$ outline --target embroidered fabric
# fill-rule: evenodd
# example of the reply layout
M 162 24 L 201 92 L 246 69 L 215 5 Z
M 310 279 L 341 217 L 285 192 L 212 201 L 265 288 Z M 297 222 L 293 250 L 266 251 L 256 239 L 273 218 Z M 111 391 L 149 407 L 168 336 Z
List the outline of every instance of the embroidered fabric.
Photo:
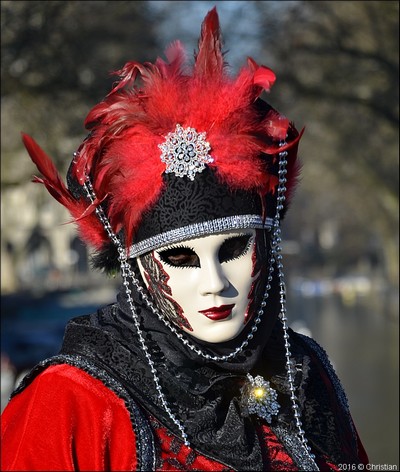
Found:
M 262 215 L 262 202 L 256 195 L 242 190 L 232 191 L 227 186 L 220 183 L 213 170 L 208 167 L 192 181 L 185 177 L 181 178 L 171 174 L 163 174 L 164 190 L 159 199 L 151 210 L 147 211 L 144 215 L 134 240 L 135 244 L 142 241 L 163 233 L 187 226 L 228 217 L 242 215 Z
M 304 395 L 306 399 L 303 409 L 303 425 L 306 430 L 309 441 L 316 445 L 321 454 L 332 459 L 337 464 L 341 463 L 346 456 L 349 463 L 358 463 L 358 443 L 353 422 L 351 418 L 345 394 L 343 389 L 324 350 L 314 340 L 302 335 L 297 335 L 298 343 L 303 349 L 307 351 L 310 358 L 310 364 L 309 379 L 304 389 Z M 321 408 L 321 405 L 330 405 L 329 409 Z M 329 389 L 326 385 L 332 385 L 333 389 Z
M 154 417 L 150 415 L 150 422 L 156 437 L 156 454 L 157 458 L 156 465 L 156 470 L 162 471 L 177 470 L 191 471 L 189 470 L 204 471 L 208 470 L 217 471 L 232 472 L 233 468 L 209 458 L 184 445 L 183 441 L 175 436 Z
M 277 427 L 271 428 L 286 449 L 290 451 L 293 460 L 301 470 L 319 470 L 317 465 L 313 459 L 310 456 L 305 447 L 301 442 L 295 431 L 279 426 L 275 426 Z
M 291 459 L 291 457 L 284 453 L 285 449 L 283 449 L 282 445 L 277 437 L 268 426 L 262 424 L 261 428 L 260 435 L 264 443 L 268 445 L 267 449 L 263 451 L 264 453 L 264 463 L 269 465 L 267 470 L 275 471 L 290 472 L 298 471 L 299 469 L 298 465 Z

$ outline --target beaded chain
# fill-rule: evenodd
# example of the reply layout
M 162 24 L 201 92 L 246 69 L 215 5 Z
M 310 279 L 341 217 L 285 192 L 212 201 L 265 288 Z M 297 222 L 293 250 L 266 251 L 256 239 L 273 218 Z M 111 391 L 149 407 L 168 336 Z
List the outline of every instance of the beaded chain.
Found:
M 165 411 L 180 431 L 183 441 L 186 446 L 190 446 L 186 432 L 181 422 L 176 417 L 170 408 L 161 387 L 157 371 L 153 360 L 146 344 L 140 324 L 136 309 L 131 295 L 132 291 L 129 287 L 129 283 L 128 278 L 134 276 L 127 261 L 125 252 L 120 241 L 112 229 L 110 224 L 101 207 L 97 206 L 95 211 L 110 238 L 117 248 L 119 261 L 121 266 L 121 273 L 128 302 L 132 315 L 141 348 L 144 353 L 150 368 L 159 398 Z M 83 186 L 92 204 L 95 200 L 95 195 L 90 181 L 88 178 Z
M 227 361 L 235 357 L 245 349 L 257 330 L 264 312 L 271 287 L 272 275 L 275 262 L 277 268 L 279 281 L 280 307 L 279 317 L 283 325 L 286 364 L 287 380 L 289 386 L 291 403 L 300 442 L 305 447 L 309 457 L 313 460 L 315 456 L 310 453 L 310 448 L 302 426 L 294 381 L 294 373 L 292 365 L 286 311 L 286 291 L 284 279 L 281 249 L 280 213 L 284 207 L 286 187 L 286 180 L 287 151 L 279 152 L 279 162 L 276 215 L 273 221 L 267 282 L 260 307 L 254 320 L 252 328 L 245 340 L 231 354 L 220 356 L 214 356 L 204 352 L 199 348 L 193 345 L 156 307 L 139 281 L 127 259 L 127 255 L 119 239 L 112 229 L 110 223 L 101 206 L 96 206 L 95 212 L 111 240 L 116 246 L 121 267 L 122 280 L 140 344 L 150 367 L 156 389 L 163 407 L 170 418 L 178 428 L 185 445 L 191 447 L 183 425 L 176 417 L 170 408 L 163 392 L 155 365 L 145 341 L 129 285 L 129 279 L 140 294 L 148 307 L 170 330 L 180 341 L 198 355 L 208 360 L 215 361 Z M 83 186 L 89 199 L 92 203 L 97 199 L 88 176 Z M 282 142 L 279 146 L 283 146 L 286 142 Z
M 267 284 L 264 292 L 262 300 L 251 330 L 244 341 L 233 351 L 230 354 L 221 356 L 214 356 L 204 352 L 199 348 L 195 346 L 180 332 L 176 328 L 161 311 L 157 309 L 138 280 L 128 263 L 131 279 L 139 293 L 141 294 L 147 305 L 156 316 L 180 339 L 182 343 L 188 347 L 198 355 L 208 360 L 215 361 L 227 361 L 235 357 L 242 352 L 244 348 L 248 346 L 249 341 L 254 337 L 254 334 L 257 330 L 259 325 L 267 303 L 266 301 L 269 295 L 269 291 L 271 287 L 272 275 L 275 258 L 271 257 L 268 272 Z
M 291 359 L 290 345 L 286 312 L 286 287 L 284 277 L 280 242 L 281 243 L 280 213 L 284 207 L 286 187 L 285 188 L 286 180 L 287 151 L 279 152 L 279 165 L 278 176 L 279 182 L 277 192 L 277 200 L 276 215 L 274 221 L 274 244 L 276 245 L 274 248 L 279 281 L 280 309 L 279 317 L 282 323 L 285 352 L 287 379 L 289 387 L 291 405 L 296 425 L 298 437 L 302 445 L 306 450 L 308 455 L 315 466 L 315 470 L 320 470 L 314 461 L 315 455 L 311 453 L 311 449 L 309 445 L 302 426 L 301 418 L 294 380 L 294 371 Z M 282 142 L 279 146 L 283 146 L 286 142 Z

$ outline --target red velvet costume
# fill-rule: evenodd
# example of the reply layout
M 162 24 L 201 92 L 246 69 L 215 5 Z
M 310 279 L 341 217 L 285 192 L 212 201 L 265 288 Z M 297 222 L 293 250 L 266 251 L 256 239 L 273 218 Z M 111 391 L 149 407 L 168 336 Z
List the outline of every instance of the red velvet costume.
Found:
M 99 471 L 103 470 L 128 471 L 137 471 L 135 436 L 129 415 L 123 400 L 97 380 L 80 369 L 65 364 L 50 367 L 23 392 L 15 397 L 7 407 L 2 419 L 3 446 L 2 453 L 2 470 L 22 471 L 27 470 L 69 471 L 76 470 Z M 157 461 L 157 471 L 186 470 L 205 470 L 222 471 L 231 469 L 188 448 L 165 428 L 158 424 L 154 431 L 160 445 Z M 267 470 L 294 471 L 299 470 L 269 427 L 264 423 L 261 427 L 263 438 Z M 318 457 L 317 462 L 321 470 L 339 470 L 338 466 L 331 463 L 326 458 Z M 368 460 L 360 442 L 360 462 L 367 464 Z

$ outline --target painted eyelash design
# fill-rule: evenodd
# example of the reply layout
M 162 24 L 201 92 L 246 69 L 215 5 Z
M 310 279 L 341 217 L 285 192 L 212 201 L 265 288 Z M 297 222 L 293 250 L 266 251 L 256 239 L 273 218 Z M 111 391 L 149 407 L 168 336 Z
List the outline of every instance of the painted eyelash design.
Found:
M 245 235 L 237 236 L 232 236 L 226 239 L 221 247 L 222 248 L 225 243 L 231 240 L 236 239 L 242 239 L 246 237 L 248 238 L 245 246 L 243 250 L 237 255 L 233 257 L 232 257 L 220 262 L 228 262 L 239 259 L 247 254 L 251 247 L 253 242 L 252 234 L 243 234 Z
M 157 254 L 163 263 L 171 267 L 183 269 L 189 267 L 195 268 L 200 266 L 198 257 L 194 249 L 188 246 L 180 245 L 176 245 L 165 248 L 164 250 L 157 252 Z M 196 258 L 191 262 L 196 262 L 196 259 L 198 264 L 184 262 L 180 264 L 178 263 L 173 263 L 169 258 L 174 251 L 182 251 L 182 253 L 187 252 L 187 254 L 180 254 L 189 258 L 194 256 Z
M 157 254 L 163 263 L 174 268 L 197 268 L 201 267 L 200 261 L 196 252 L 193 247 L 182 245 L 174 245 L 157 252 Z M 252 234 L 244 234 L 242 235 L 234 235 L 227 238 L 221 244 L 218 255 L 220 263 L 226 263 L 240 258 L 247 254 L 253 242 Z M 229 243 L 234 240 L 236 241 L 238 246 L 229 247 Z
M 245 234 L 238 235 L 234 235 L 230 236 L 223 241 L 223 245 L 224 244 L 227 242 L 232 240 L 233 239 L 241 239 L 248 238 L 248 242 L 250 242 L 252 238 L 253 234 L 249 233 L 245 233 Z
M 193 247 L 192 249 L 192 247 L 179 244 L 175 245 L 173 245 L 165 247 L 161 251 L 157 251 L 157 255 L 158 253 L 159 255 L 167 251 L 178 249 L 189 250 L 193 252 L 195 252 Z

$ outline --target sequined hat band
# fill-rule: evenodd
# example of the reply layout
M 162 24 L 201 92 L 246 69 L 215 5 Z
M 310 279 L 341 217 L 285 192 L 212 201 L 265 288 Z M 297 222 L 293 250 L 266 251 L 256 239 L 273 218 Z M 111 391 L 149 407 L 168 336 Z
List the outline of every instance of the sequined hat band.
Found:
M 230 230 L 245 229 L 247 228 L 271 230 L 273 222 L 272 218 L 267 218 L 264 222 L 260 216 L 256 215 L 238 215 L 234 216 L 223 217 L 213 220 L 197 223 L 161 233 L 153 236 L 136 244 L 131 245 L 128 252 L 128 257 L 131 258 L 137 257 L 145 253 L 164 246 L 175 243 L 207 235 L 219 233 Z
M 196 177 L 192 180 L 186 176 L 182 177 L 177 176 L 173 173 L 163 173 L 163 191 L 160 197 L 153 207 L 144 213 L 138 229 L 132 239 L 130 249 L 130 257 L 135 257 L 153 249 L 188 239 L 230 230 L 250 228 L 259 229 L 268 229 L 273 215 L 268 213 L 264 219 L 261 197 L 256 193 L 240 190 L 233 190 L 218 179 L 214 170 L 207 166 L 202 171 L 197 173 Z

